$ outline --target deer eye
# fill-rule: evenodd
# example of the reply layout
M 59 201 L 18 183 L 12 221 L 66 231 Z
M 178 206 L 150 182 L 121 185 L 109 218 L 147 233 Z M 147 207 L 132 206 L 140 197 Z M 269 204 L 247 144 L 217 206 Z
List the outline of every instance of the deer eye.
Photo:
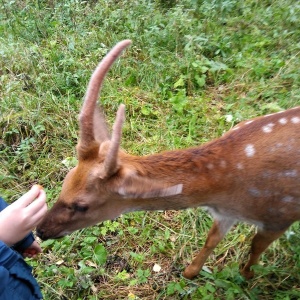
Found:
M 89 207 L 87 205 L 83 205 L 76 203 L 74 204 L 73 205 L 73 210 L 79 212 L 85 212 L 87 211 Z

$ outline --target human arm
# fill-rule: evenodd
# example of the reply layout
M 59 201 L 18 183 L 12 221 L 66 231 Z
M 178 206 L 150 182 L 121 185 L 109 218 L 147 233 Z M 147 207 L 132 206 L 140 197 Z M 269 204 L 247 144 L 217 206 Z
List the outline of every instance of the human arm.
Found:
M 26 263 L 19 253 L 18 253 L 1 241 L 0 242 L 0 299 L 20 299 L 20 297 L 23 299 L 43 299 L 39 286 L 32 273 L 32 267 Z

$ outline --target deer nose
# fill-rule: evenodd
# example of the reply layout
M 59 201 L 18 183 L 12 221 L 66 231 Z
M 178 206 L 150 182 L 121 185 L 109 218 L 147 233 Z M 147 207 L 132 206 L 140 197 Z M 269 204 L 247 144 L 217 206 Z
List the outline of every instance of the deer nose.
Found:
M 41 229 L 37 228 L 36 230 L 36 234 L 40 239 L 44 240 L 45 238 L 45 231 Z

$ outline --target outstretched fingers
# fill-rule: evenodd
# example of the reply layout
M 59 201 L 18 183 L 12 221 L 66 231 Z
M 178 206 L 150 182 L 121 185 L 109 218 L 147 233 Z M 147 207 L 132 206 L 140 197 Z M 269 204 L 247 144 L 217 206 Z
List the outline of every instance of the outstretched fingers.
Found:
M 44 191 L 45 190 L 40 190 L 38 197 L 25 208 L 27 212 L 28 216 L 29 214 L 31 218 L 31 223 L 35 226 L 41 221 L 43 217 L 46 213 L 47 212 L 46 195 Z
M 42 187 L 38 185 L 34 185 L 31 189 L 17 200 L 11 206 L 18 210 L 22 210 L 23 212 L 22 214 L 27 226 L 33 228 L 40 222 L 47 211 L 46 194 Z
M 38 197 L 42 190 L 42 187 L 38 185 L 34 185 L 29 191 L 22 196 L 16 201 L 11 205 L 14 205 L 16 207 L 23 208 L 28 206 L 29 205 Z

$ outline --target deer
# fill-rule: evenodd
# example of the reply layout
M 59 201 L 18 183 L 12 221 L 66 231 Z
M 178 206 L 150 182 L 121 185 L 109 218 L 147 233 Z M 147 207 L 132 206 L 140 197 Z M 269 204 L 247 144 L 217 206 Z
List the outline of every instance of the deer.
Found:
M 122 103 L 118 108 L 111 134 L 107 124 L 104 113 L 97 103 L 104 79 L 112 65 L 126 48 L 131 44 L 131 40 L 123 40 L 115 45 L 99 64 L 91 76 L 79 118 L 79 138 L 76 148 L 79 164 L 68 172 L 63 182 L 61 191 L 57 201 L 47 213 L 37 228 L 37 235 L 43 240 L 63 237 L 77 230 L 97 224 L 106 220 L 112 220 L 125 213 L 139 211 L 170 210 L 181 210 L 189 208 L 206 207 L 213 218 L 213 224 L 208 233 L 204 246 L 182 273 L 185 278 L 192 279 L 198 275 L 209 256 L 233 225 L 240 221 L 255 225 L 257 229 L 251 243 L 248 262 L 241 269 L 241 273 L 247 280 L 255 276 L 252 266 L 258 264 L 261 255 L 273 241 L 277 239 L 289 228 L 292 223 L 300 219 L 300 106 L 276 113 L 258 117 L 240 123 L 218 138 L 198 146 L 185 149 L 173 150 L 142 156 L 131 155 L 120 148 L 122 129 L 125 119 L 125 107 Z

